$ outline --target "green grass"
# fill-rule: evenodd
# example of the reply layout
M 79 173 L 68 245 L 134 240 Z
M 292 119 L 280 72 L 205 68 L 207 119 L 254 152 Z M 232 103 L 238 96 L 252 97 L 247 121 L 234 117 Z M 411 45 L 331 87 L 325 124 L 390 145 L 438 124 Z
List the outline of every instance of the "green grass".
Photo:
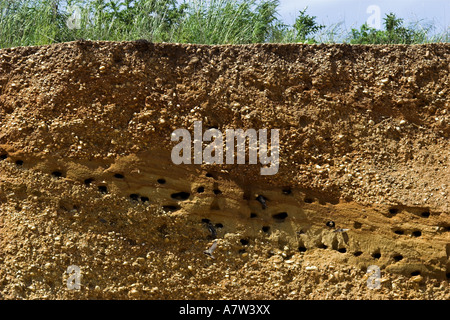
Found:
M 0 48 L 19 46 L 41 45 L 82 39 L 118 41 L 144 39 L 155 42 L 214 44 L 277 43 L 293 43 L 297 42 L 316 43 L 333 43 L 372 44 L 450 42 L 450 28 L 440 33 L 433 32 L 433 25 L 425 26 L 419 22 L 405 27 L 403 20 L 392 14 L 386 16 L 383 30 L 376 30 L 364 25 L 347 31 L 344 22 L 326 27 L 317 23 L 317 17 L 308 15 L 305 10 L 299 12 L 295 22 L 292 26 L 283 24 L 278 13 L 279 0 L 192 0 L 179 4 L 174 0 L 56 0 L 1 0 L 0 5 Z M 81 12 L 80 29 L 68 28 L 67 21 L 72 13 L 67 10 L 67 5 L 77 5 Z

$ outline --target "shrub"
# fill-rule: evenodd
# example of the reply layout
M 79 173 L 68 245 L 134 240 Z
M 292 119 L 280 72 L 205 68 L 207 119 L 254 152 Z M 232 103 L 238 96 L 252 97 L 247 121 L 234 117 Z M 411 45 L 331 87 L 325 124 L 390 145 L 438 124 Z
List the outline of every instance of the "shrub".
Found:
M 428 30 L 423 30 L 417 31 L 403 26 L 403 19 L 398 18 L 392 13 L 388 13 L 384 19 L 384 26 L 385 30 L 379 30 L 369 27 L 366 23 L 361 26 L 359 30 L 355 29 L 351 29 L 351 34 L 350 43 L 355 44 L 404 44 L 421 43 L 426 41 Z
M 296 19 L 296 20 L 293 26 L 296 33 L 296 40 L 302 42 L 310 42 L 315 43 L 316 39 L 309 37 L 326 27 L 326 26 L 317 24 L 316 20 L 317 16 L 310 16 L 306 14 L 307 7 L 304 10 L 300 11 L 300 15 Z

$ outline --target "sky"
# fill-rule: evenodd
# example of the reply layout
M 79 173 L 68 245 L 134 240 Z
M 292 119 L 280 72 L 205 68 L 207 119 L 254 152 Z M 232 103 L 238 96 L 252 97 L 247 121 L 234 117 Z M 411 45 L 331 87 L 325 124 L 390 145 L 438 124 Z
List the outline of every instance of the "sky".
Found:
M 338 23 L 345 22 L 345 29 L 357 28 L 365 22 L 374 27 L 382 26 L 384 16 L 391 12 L 395 13 L 397 17 L 403 18 L 406 24 L 419 21 L 422 25 L 429 24 L 433 24 L 436 28 L 435 32 L 441 32 L 450 28 L 450 0 L 280 0 L 279 12 L 282 20 L 287 24 L 291 25 L 294 23 L 299 11 L 308 6 L 307 14 L 313 16 L 317 17 L 316 21 L 327 26 Z

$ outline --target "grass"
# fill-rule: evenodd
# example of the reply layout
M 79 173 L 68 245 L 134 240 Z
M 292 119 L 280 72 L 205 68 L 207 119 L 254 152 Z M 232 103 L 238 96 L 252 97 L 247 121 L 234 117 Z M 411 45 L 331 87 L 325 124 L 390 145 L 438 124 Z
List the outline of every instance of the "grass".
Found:
M 282 22 L 278 13 L 279 0 L 190 0 L 180 4 L 175 0 L 18 0 L 2 0 L 0 4 L 0 48 L 19 46 L 41 45 L 82 39 L 118 41 L 144 39 L 154 42 L 217 44 L 271 43 L 292 43 L 296 42 L 317 43 L 357 43 L 366 44 L 389 43 L 415 43 L 450 42 L 450 28 L 440 33 L 433 32 L 433 26 L 417 22 L 409 26 L 405 26 L 403 20 L 392 14 L 387 15 L 385 19 L 384 30 L 376 30 L 365 25 L 347 31 L 344 22 L 329 26 L 319 25 L 316 21 L 316 17 L 308 15 L 305 10 L 299 12 L 294 25 L 287 25 Z M 74 28 L 77 24 L 70 6 L 79 8 L 79 28 Z

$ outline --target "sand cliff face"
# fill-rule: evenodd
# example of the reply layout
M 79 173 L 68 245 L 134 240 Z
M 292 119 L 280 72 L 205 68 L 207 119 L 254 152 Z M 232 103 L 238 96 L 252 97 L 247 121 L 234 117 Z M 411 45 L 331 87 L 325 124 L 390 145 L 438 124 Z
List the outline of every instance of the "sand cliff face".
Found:
M 450 257 L 450 161 L 449 84 L 450 46 L 443 44 L 403 46 L 290 45 L 203 46 L 133 42 L 99 42 L 82 41 L 48 46 L 0 50 L 0 293 L 2 298 L 207 299 L 410 298 L 441 299 L 449 297 Z M 203 132 L 215 128 L 225 135 L 226 129 L 279 129 L 279 169 L 275 175 L 261 175 L 261 163 L 247 164 L 174 164 L 170 153 L 177 142 L 171 140 L 172 131 L 182 128 L 193 134 L 195 121 L 201 121 Z M 381 272 L 380 289 L 371 289 L 367 284 L 367 267 L 378 266 Z M 67 289 L 68 266 L 80 267 L 80 290 Z M 217 240 L 213 257 L 203 253 Z

